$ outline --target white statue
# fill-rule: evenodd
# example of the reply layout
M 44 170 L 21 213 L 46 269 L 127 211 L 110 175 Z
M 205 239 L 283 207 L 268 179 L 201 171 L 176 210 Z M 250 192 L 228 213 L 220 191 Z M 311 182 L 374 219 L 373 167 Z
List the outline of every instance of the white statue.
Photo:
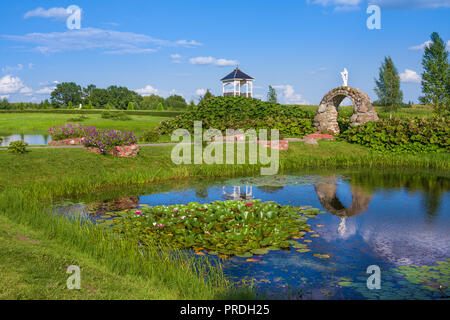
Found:
M 349 74 L 346 68 L 344 68 L 344 70 L 341 74 L 341 75 L 343 82 L 343 86 L 348 86 L 348 76 Z

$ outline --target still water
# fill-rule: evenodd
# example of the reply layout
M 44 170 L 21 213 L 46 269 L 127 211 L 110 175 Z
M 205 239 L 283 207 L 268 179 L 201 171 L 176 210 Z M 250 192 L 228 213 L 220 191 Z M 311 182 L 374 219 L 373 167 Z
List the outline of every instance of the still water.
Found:
M 167 186 L 147 194 L 139 193 L 135 196 L 118 198 L 113 201 L 102 201 L 97 203 L 95 216 L 103 211 L 119 210 L 143 206 L 185 204 L 191 202 L 203 203 L 234 198 L 260 199 L 264 201 L 274 201 L 282 205 L 311 206 L 327 212 L 307 221 L 313 231 L 299 241 L 308 245 L 309 252 L 300 253 L 293 249 L 286 251 L 273 251 L 263 256 L 255 256 L 249 259 L 235 257 L 221 261 L 225 275 L 237 282 L 252 283 L 257 291 L 274 298 L 303 299 L 440 299 L 449 295 L 450 269 L 450 181 L 448 174 L 426 173 L 381 173 L 352 171 L 326 174 L 294 174 L 265 178 L 252 177 L 217 181 L 213 183 L 194 183 L 167 190 Z M 367 268 L 372 265 L 379 266 L 381 273 L 381 289 L 368 290 L 367 281 L 371 274 L 367 274 Z M 65 213 L 87 206 L 80 204 L 58 209 Z M 435 266 L 430 269 L 418 269 L 422 266 Z
M 2 139 L 1 143 L 0 141 L 0 146 L 9 146 L 10 143 L 14 141 L 23 141 L 27 143 L 31 146 L 32 145 L 47 145 L 51 141 L 51 137 L 49 135 L 35 134 L 17 134 L 13 135 L 0 135 Z

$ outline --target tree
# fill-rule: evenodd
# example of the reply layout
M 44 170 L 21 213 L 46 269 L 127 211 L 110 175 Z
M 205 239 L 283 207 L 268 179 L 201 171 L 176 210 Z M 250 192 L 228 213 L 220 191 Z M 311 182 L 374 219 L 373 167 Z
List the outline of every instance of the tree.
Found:
M 193 110 L 196 106 L 195 102 L 193 101 L 195 100 L 191 100 L 188 106 L 189 111 L 190 110 Z
M 275 89 L 270 85 L 269 86 L 269 90 L 267 96 L 267 98 L 268 102 L 276 104 L 277 102 L 278 104 L 277 98 L 277 94 Z
M 135 110 L 134 107 L 134 103 L 133 102 L 129 102 L 128 105 L 127 109 L 128 111 L 132 111 Z
M 185 100 L 182 96 L 176 95 L 172 95 L 165 99 L 164 103 L 163 104 L 165 108 L 165 109 L 170 110 L 168 109 L 175 110 L 187 109 L 187 104 Z
M 159 111 L 163 111 L 164 109 L 164 107 L 162 103 L 160 102 L 157 106 L 157 110 Z
M 125 87 L 111 86 L 107 88 L 108 96 L 108 103 L 112 104 L 116 109 L 126 110 L 128 106 L 129 102 L 132 102 L 139 106 L 143 99 L 140 95 L 133 91 L 132 91 Z
M 396 110 L 402 103 L 403 98 L 403 94 L 400 88 L 400 77 L 391 57 L 385 57 L 385 59 L 381 66 L 379 70 L 379 79 L 375 80 L 376 84 L 375 91 L 379 98 L 380 103 L 385 106 L 385 110 L 390 112 L 390 116 L 392 119 L 392 111 Z
M 79 105 L 82 101 L 82 90 L 80 86 L 73 82 L 65 82 L 57 85 L 57 86 L 51 93 L 51 101 L 54 106 L 59 107 L 62 105 L 66 105 L 67 106 L 70 102 L 74 105 Z
M 2 98 L 4 99 L 0 100 L 0 110 L 4 110 L 11 109 L 11 105 L 10 104 L 6 98 Z
M 431 36 L 431 42 L 427 47 L 426 45 L 422 63 L 424 71 L 422 75 L 422 91 L 424 96 L 420 97 L 420 101 L 425 104 L 431 104 L 436 113 L 441 114 L 446 111 L 450 111 L 450 68 L 448 60 L 448 54 L 445 43 L 440 37 L 438 33 L 434 32 Z
M 199 103 L 201 103 L 211 98 L 214 98 L 214 96 L 210 91 L 210 89 L 207 89 L 206 93 L 202 96 L 201 95 Z
M 141 108 L 145 110 L 156 110 L 159 103 L 163 103 L 164 102 L 164 98 L 154 94 L 151 94 L 151 95 L 143 97 L 143 100 L 141 104 Z

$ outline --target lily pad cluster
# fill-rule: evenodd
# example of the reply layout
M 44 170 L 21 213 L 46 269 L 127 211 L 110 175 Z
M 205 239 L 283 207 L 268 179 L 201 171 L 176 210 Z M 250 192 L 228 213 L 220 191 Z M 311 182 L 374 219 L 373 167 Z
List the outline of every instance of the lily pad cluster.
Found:
M 297 248 L 295 239 L 300 239 L 310 230 L 310 226 L 306 223 L 307 219 L 316 215 L 320 210 L 307 207 L 282 206 L 273 202 L 263 202 L 259 200 L 247 201 L 217 201 L 206 204 L 201 204 L 195 202 L 183 205 L 145 207 L 137 210 L 126 210 L 118 213 L 111 219 L 105 219 L 102 223 L 115 233 L 136 239 L 139 243 L 151 245 L 155 243 L 166 244 L 178 249 L 192 249 L 199 253 L 203 251 L 222 256 L 236 255 L 242 257 L 250 257 L 254 254 L 263 255 L 272 250 L 288 249 L 292 246 Z M 302 245 L 300 249 L 305 249 L 306 245 Z

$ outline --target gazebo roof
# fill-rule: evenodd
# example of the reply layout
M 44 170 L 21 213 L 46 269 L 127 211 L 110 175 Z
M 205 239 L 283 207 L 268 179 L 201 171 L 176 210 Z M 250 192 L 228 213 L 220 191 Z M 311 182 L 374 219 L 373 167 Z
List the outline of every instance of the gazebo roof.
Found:
M 235 70 L 223 78 L 222 77 L 221 81 L 236 80 L 253 80 L 255 79 L 251 77 L 243 72 L 237 67 Z

